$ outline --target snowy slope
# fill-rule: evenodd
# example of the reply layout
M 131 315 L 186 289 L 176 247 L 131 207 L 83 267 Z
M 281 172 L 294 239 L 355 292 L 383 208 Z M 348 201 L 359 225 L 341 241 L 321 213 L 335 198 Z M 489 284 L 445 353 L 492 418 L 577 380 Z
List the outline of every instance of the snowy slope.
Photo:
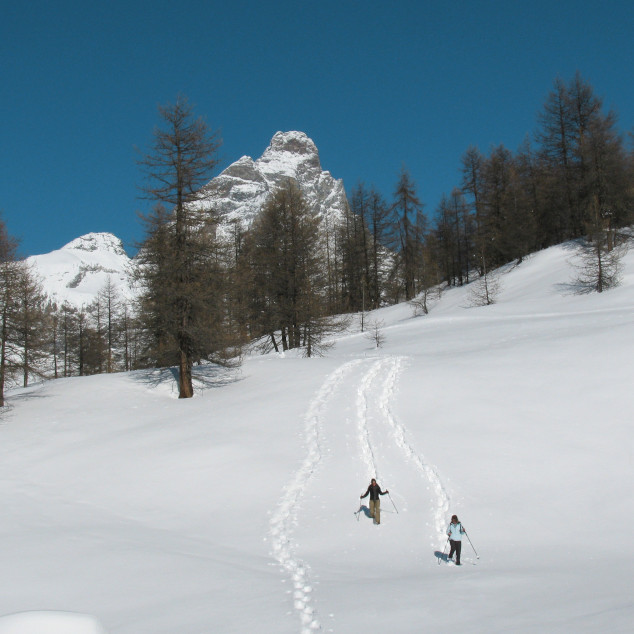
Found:
M 60 304 L 66 301 L 77 307 L 90 304 L 104 287 L 109 278 L 114 288 L 124 297 L 132 297 L 133 293 L 131 289 L 128 274 L 130 266 L 130 260 L 123 247 L 122 241 L 110 233 L 90 233 L 75 239 L 60 249 L 47 254 L 32 256 L 26 260 L 42 280 L 45 292 L 55 301 Z
M 66 379 L 12 392 L 0 426 L 0 499 L 3 509 L 0 590 L 0 615 L 45 609 L 89 615 L 95 620 L 81 634 L 92 632 L 98 621 L 111 634 L 239 632 L 493 632 L 629 632 L 634 621 L 634 559 L 626 542 L 634 515 L 634 459 L 631 416 L 634 406 L 634 256 L 629 254 L 623 286 L 600 295 L 572 295 L 570 250 L 559 246 L 535 255 L 504 275 L 498 304 L 470 309 L 468 287 L 447 292 L 427 317 L 414 317 L 406 304 L 381 310 L 371 317 L 384 321 L 385 346 L 379 350 L 359 331 L 343 335 L 325 359 L 303 359 L 290 354 L 248 358 L 239 372 L 199 367 L 203 387 L 194 399 L 179 402 L 172 373 L 165 371 Z M 461 517 L 480 559 L 466 541 L 461 569 L 437 560 L 446 542 L 444 530 L 453 512 Z M 391 494 L 382 498 L 382 525 L 374 527 L 359 499 L 374 475 Z

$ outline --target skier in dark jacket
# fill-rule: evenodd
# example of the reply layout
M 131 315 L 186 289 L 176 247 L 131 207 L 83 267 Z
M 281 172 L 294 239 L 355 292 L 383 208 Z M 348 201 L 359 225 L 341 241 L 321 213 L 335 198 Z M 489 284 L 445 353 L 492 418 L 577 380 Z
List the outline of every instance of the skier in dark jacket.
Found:
M 456 565 L 461 565 L 460 561 L 462 540 L 462 535 L 466 533 L 458 519 L 457 515 L 453 515 L 447 531 L 451 546 L 451 547 L 448 559 L 452 559 L 455 551 L 456 555 Z
M 364 495 L 360 495 L 360 500 L 370 495 L 370 500 L 369 504 L 370 514 L 374 519 L 374 524 L 380 524 L 380 502 L 379 495 L 384 495 L 390 492 L 387 490 L 383 492 L 378 484 L 377 484 L 375 479 L 372 479 L 370 484 Z

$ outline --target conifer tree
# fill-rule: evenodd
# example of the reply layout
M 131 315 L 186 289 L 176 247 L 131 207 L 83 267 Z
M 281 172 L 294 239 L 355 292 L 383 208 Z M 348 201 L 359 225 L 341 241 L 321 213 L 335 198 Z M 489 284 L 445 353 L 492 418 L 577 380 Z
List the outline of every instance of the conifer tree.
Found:
M 602 99 L 596 95 L 592 87 L 578 73 L 567 85 L 558 77 L 539 118 L 540 127 L 536 135 L 541 147 L 539 155 L 542 165 L 542 185 L 546 190 L 546 209 L 556 214 L 556 222 L 549 225 L 548 218 L 540 217 L 539 223 L 552 229 L 548 243 L 552 244 L 587 234 L 587 223 L 596 223 L 596 216 L 608 214 L 613 227 L 620 227 L 631 221 L 631 189 L 627 172 L 627 159 L 621 135 L 616 131 L 616 115 L 612 112 L 604 112 Z
M 387 249 L 389 229 L 389 215 L 390 211 L 382 196 L 376 189 L 372 188 L 369 194 L 368 204 L 369 208 L 368 230 L 371 237 L 370 242 L 370 259 L 369 276 L 370 306 L 375 309 L 380 307 L 383 294 L 385 261 L 387 257 Z
M 410 300 L 416 293 L 416 257 L 418 238 L 415 226 L 418 213 L 422 213 L 422 205 L 416 193 L 416 187 L 408 171 L 403 167 L 401 171 L 394 195 L 394 203 L 392 207 L 396 237 L 395 243 L 399 254 L 405 299 Z
M 25 388 L 28 384 L 31 376 L 43 377 L 45 373 L 45 363 L 48 358 L 47 333 L 47 315 L 46 310 L 47 298 L 43 290 L 41 281 L 37 277 L 34 271 L 24 262 L 20 262 L 17 272 L 15 291 L 18 309 L 15 322 L 16 362 L 22 373 L 22 383 Z
M 16 261 L 17 241 L 9 235 L 4 221 L 0 217 L 0 407 L 5 406 L 5 385 L 13 369 L 14 357 L 13 358 L 14 328 L 15 318 L 18 308 L 16 294 L 19 267 Z
M 150 183 L 142 189 L 147 197 L 158 203 L 153 212 L 145 218 L 147 236 L 141 247 L 139 273 L 143 288 L 141 307 L 148 337 L 148 357 L 160 365 L 177 365 L 179 376 L 179 399 L 193 396 L 192 368 L 195 361 L 209 357 L 220 348 L 214 329 L 221 330 L 222 324 L 214 321 L 223 312 L 216 304 L 223 299 L 216 295 L 218 270 L 216 254 L 214 213 L 205 203 L 206 195 L 204 188 L 218 162 L 216 155 L 219 145 L 216 133 L 212 133 L 202 119 L 194 117 L 193 110 L 186 99 L 179 98 L 175 104 L 159 108 L 163 126 L 155 130 L 153 149 L 140 163 Z

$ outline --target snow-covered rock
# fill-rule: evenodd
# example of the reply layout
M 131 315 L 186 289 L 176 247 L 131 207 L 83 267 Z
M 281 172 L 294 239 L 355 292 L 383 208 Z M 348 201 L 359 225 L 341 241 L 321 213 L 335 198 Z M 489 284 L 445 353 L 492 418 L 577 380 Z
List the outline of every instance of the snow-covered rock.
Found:
M 120 294 L 126 297 L 131 295 L 128 272 L 130 265 L 130 260 L 120 239 L 109 233 L 90 233 L 72 241 L 60 249 L 47 254 L 32 256 L 26 259 L 42 280 L 45 292 L 55 301 L 60 304 L 66 301 L 75 306 L 88 305 L 104 287 L 109 279 Z
M 219 213 L 225 226 L 237 221 L 243 228 L 249 226 L 263 205 L 277 188 L 289 177 L 296 180 L 313 213 L 332 220 L 342 216 L 346 205 L 346 197 L 343 182 L 322 169 L 316 144 L 304 133 L 298 131 L 276 132 L 261 157 L 254 161 L 250 156 L 244 156 L 227 168 L 205 186 L 209 197 L 206 204 Z

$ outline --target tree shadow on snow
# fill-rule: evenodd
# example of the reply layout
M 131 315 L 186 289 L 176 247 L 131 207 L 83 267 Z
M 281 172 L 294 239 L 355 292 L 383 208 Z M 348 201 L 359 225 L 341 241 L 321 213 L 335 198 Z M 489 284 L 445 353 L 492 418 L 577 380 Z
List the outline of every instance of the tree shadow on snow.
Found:
M 16 393 L 12 393 L 5 398 L 13 402 L 20 401 L 27 401 L 35 399 L 39 399 L 50 398 L 49 394 L 38 391 L 30 391 L 26 392 Z
M 579 295 L 591 293 L 594 289 L 578 281 L 572 280 L 568 282 L 563 282 L 554 284 L 554 288 L 557 293 L 563 296 Z
M 12 411 L 14 407 L 14 403 L 22 401 L 28 401 L 38 399 L 50 398 L 49 394 L 41 391 L 42 384 L 37 384 L 23 389 L 23 391 L 11 392 L 5 396 L 5 405 L 0 408 L 0 422 L 4 416 Z
M 218 365 L 202 365 L 193 367 L 193 374 L 194 392 L 203 392 L 208 389 L 218 388 L 243 380 L 239 367 L 225 367 Z M 145 385 L 150 388 L 157 388 L 163 386 L 172 386 L 172 390 L 178 392 L 178 384 L 179 376 L 178 369 L 174 367 L 172 368 L 163 368 L 134 372 L 134 380 Z
M 150 388 L 156 388 L 160 386 L 178 381 L 178 373 L 176 368 L 156 368 L 158 369 L 142 370 L 133 372 L 131 376 L 135 382 L 143 384 Z

